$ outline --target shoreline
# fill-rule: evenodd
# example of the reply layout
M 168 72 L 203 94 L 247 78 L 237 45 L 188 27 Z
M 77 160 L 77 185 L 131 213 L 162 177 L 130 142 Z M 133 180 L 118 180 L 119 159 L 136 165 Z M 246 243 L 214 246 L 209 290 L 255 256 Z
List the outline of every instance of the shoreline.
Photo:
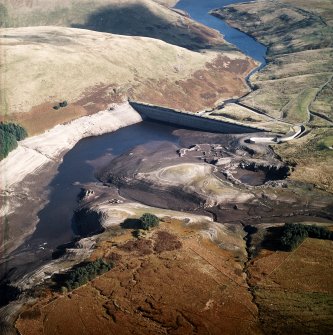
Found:
M 34 136 L 20 142 L 18 148 L 11 152 L 5 159 L 0 162 L 1 179 L 0 192 L 1 201 L 0 222 L 0 232 L 3 237 L 0 248 L 3 263 L 9 254 L 19 247 L 34 231 L 38 223 L 37 212 L 48 203 L 48 193 L 47 186 L 56 173 L 64 155 L 74 147 L 81 139 L 113 132 L 121 128 L 141 122 L 141 116 L 127 102 L 116 106 L 113 110 L 106 110 L 74 120 L 67 124 L 57 126 L 40 135 Z M 33 210 L 23 213 L 28 202 L 33 203 Z M 26 219 L 24 223 L 17 221 L 20 215 L 24 215 Z M 11 228 L 9 237 L 4 233 Z M 35 181 L 38 175 L 38 183 Z
M 142 121 L 142 117 L 127 102 L 117 106 L 112 110 L 105 110 L 89 116 L 85 116 L 74 120 L 66 124 L 58 125 L 40 135 L 33 136 L 19 142 L 18 147 L 14 150 L 4 159 L 0 163 L 1 178 L 0 191 L 4 191 L 8 189 L 21 181 L 30 174 L 38 172 L 41 167 L 50 162 L 59 163 L 64 154 L 74 147 L 81 139 L 88 137 L 101 135 L 107 133 L 113 132 L 123 127 L 138 123 Z

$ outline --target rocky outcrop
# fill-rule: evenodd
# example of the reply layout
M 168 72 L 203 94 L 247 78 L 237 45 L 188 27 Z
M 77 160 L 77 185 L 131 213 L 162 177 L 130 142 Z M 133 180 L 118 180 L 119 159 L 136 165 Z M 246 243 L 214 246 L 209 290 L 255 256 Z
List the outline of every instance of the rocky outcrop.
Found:
M 255 162 L 241 162 L 239 165 L 240 168 L 243 169 L 255 172 L 261 171 L 265 173 L 266 177 L 265 176 L 265 181 L 276 180 L 282 180 L 288 177 L 290 173 L 290 169 L 289 166 L 282 164 L 277 165 L 271 164 L 259 164 Z
M 81 188 L 81 190 L 78 196 L 78 201 L 83 202 L 81 201 L 86 201 L 90 199 L 94 196 L 95 193 L 94 190 L 89 189 Z

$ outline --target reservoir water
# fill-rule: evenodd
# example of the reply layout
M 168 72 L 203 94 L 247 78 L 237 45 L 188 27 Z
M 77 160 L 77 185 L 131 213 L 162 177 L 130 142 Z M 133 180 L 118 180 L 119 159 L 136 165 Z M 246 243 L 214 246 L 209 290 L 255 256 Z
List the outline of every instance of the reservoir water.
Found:
M 177 142 L 179 139 L 171 134 L 176 128 L 169 126 L 146 121 L 131 126 L 120 129 L 118 131 L 100 136 L 87 138 L 82 140 L 70 151 L 65 156 L 62 163 L 59 168 L 58 173 L 50 184 L 51 192 L 50 202 L 39 214 L 40 223 L 35 232 L 28 243 L 36 243 L 48 240 L 48 245 L 54 247 L 69 240 L 72 235 L 71 222 L 73 211 L 77 205 L 77 196 L 81 188 L 75 184 L 80 183 L 97 182 L 94 173 L 96 168 L 105 165 L 115 157 L 125 153 L 139 145 L 157 146 L 162 142 Z M 51 241 L 49 236 L 53 236 Z
M 231 27 L 224 21 L 209 14 L 210 10 L 221 8 L 228 5 L 247 1 L 241 0 L 180 0 L 175 7 L 188 13 L 192 19 L 212 28 L 219 31 L 224 36 L 225 40 L 236 46 L 241 51 L 245 54 L 260 62 L 261 64 L 260 68 L 266 64 L 265 57 L 267 49 L 265 46 L 246 34 L 236 29 Z
M 0 274 L 6 272 L 11 269 L 16 268 L 14 276 L 16 278 L 35 267 L 42 262 L 51 258 L 52 251 L 59 245 L 70 241 L 73 236 L 71 225 L 72 216 L 77 204 L 77 196 L 81 188 L 74 183 L 97 182 L 94 173 L 94 167 L 108 162 L 113 158 L 126 152 L 137 145 L 157 145 L 163 141 L 176 143 L 179 139 L 171 133 L 178 128 L 146 121 L 139 124 L 127 127 L 106 135 L 88 138 L 81 141 L 70 151 L 65 156 L 56 175 L 49 186 L 50 193 L 49 202 L 38 214 L 39 223 L 35 232 L 21 247 L 12 254 L 9 262 L 5 266 L 6 270 L 0 268 Z M 242 2 L 229 0 L 220 1 L 216 0 L 181 0 L 176 7 L 185 11 L 194 19 L 210 27 L 218 30 L 224 35 L 226 40 L 235 45 L 243 52 L 264 64 L 265 60 L 266 48 L 250 37 L 230 27 L 224 22 L 212 16 L 208 12 L 212 9 L 219 8 L 232 3 Z
M 148 121 L 147 121 L 120 129 L 112 133 L 84 139 L 65 155 L 57 173 L 49 185 L 49 202 L 38 214 L 39 222 L 34 233 L 24 244 L 11 254 L 10 260 L 0 267 L 0 278 L 9 271 L 11 272 L 10 279 L 13 280 L 19 278 L 25 273 L 34 269 L 44 262 L 52 258 L 52 252 L 60 245 L 70 242 L 75 235 L 72 229 L 72 219 L 74 211 L 78 207 L 77 197 L 80 191 L 80 184 L 99 181 L 95 176 L 96 168 L 104 166 L 114 158 L 127 152 L 138 145 L 151 147 L 158 146 L 163 142 L 178 143 L 178 137 L 172 134 L 174 130 L 179 129 L 172 126 Z

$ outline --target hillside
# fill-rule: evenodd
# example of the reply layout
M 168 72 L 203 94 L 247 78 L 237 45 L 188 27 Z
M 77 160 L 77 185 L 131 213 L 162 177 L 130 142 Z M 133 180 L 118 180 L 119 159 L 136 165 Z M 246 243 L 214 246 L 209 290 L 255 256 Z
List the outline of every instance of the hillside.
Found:
M 8 120 L 14 120 L 25 126 L 30 134 L 38 133 L 59 123 L 84 115 L 104 109 L 112 102 L 120 102 L 129 98 L 170 107 L 189 110 L 194 112 L 211 106 L 222 99 L 243 95 L 248 89 L 243 79 L 255 65 L 253 61 L 238 53 L 226 53 L 222 54 L 215 52 L 199 53 L 187 50 L 158 40 L 140 37 L 130 37 L 71 28 L 55 27 L 27 27 L 23 28 L 7 28 L 1 40 L 1 49 L 6 66 L 1 68 L 1 78 L 6 90 L 2 90 L 2 114 Z M 70 106 L 57 110 L 52 108 L 57 102 L 66 100 Z M 40 118 L 38 124 L 34 121 L 36 117 Z
M 167 7 L 174 3 L 168 1 L 156 2 L 149 0 L 101 0 L 90 2 L 85 0 L 78 3 L 70 0 L 58 2 L 46 0 L 30 3 L 0 1 L 1 10 L 0 25 L 7 28 L 3 29 L 0 42 L 1 50 L 1 64 L 0 77 L 2 86 L 1 95 L 1 120 L 18 122 L 27 128 L 29 135 L 37 134 L 56 125 L 106 108 L 112 103 L 118 103 L 130 98 L 149 103 L 196 112 L 229 98 L 238 97 L 249 91 L 243 79 L 255 65 L 253 61 L 235 50 L 233 46 L 225 42 L 217 31 L 210 29 Z M 68 102 L 68 107 L 56 110 L 51 108 L 62 101 Z
M 98 0 L 94 1 L 84 0 L 79 1 L 71 0 L 54 1 L 50 0 L 44 0 L 31 2 L 11 1 L 0 0 L 0 5 L 3 13 L 0 19 L 0 27 L 56 26 L 79 28 L 130 36 L 142 36 L 156 38 L 166 42 L 195 50 L 216 47 L 230 49 L 230 45 L 225 44 L 219 33 L 204 26 L 173 10 L 168 9 L 166 5 L 173 5 L 176 1 L 130 0 Z
M 304 182 L 310 182 L 324 189 L 332 192 L 333 188 L 332 139 L 333 111 L 332 107 L 333 49 L 333 37 L 332 2 L 325 0 L 318 1 L 286 0 L 272 1 L 265 0 L 234 5 L 213 11 L 214 15 L 226 20 L 232 25 L 256 38 L 268 47 L 268 52 L 267 56 L 268 64 L 264 69 L 251 77 L 251 81 L 254 91 L 241 99 L 242 104 L 255 109 L 276 120 L 305 125 L 310 132 L 304 137 L 296 140 L 291 144 L 284 144 L 275 148 L 278 154 L 286 160 L 296 163 L 297 167 L 292 175 L 293 179 Z
M 236 5 L 223 9 L 214 11 L 213 14 L 223 19 L 227 19 L 231 24 L 253 36 L 268 47 L 268 66 L 251 78 L 251 82 L 255 86 L 256 90 L 241 100 L 244 104 L 258 109 L 265 112 L 271 116 L 291 122 L 306 123 L 313 125 L 328 125 L 327 118 L 332 124 L 333 116 L 329 101 L 330 97 L 324 89 L 332 84 L 333 68 L 332 64 L 333 46 L 333 26 L 330 20 L 330 9 L 326 7 L 326 1 L 316 1 L 316 6 L 312 7 L 299 0 L 287 1 L 281 0 L 272 2 L 267 0 L 253 3 Z
M 205 334 L 220 335 L 223 328 L 223 334 L 261 334 L 258 318 L 258 311 L 251 298 L 240 264 L 237 259 L 242 253 L 242 238 L 232 230 L 216 224 L 212 225 L 199 223 L 190 225 L 176 219 L 165 218 L 158 229 L 148 233 L 142 239 L 134 239 L 128 231 L 119 229 L 115 236 L 106 232 L 96 246 L 92 259 L 102 257 L 114 261 L 114 269 L 84 286 L 67 294 L 62 295 L 45 290 L 44 298 L 39 299 L 31 306 L 26 306 L 16 324 L 21 335 L 54 334 L 55 327 L 61 335 L 72 334 L 146 334 L 156 335 L 163 334 Z M 238 251 L 224 250 L 217 245 L 221 238 L 225 244 L 226 233 L 230 244 Z M 212 241 L 205 233 L 209 229 L 216 231 L 217 241 Z

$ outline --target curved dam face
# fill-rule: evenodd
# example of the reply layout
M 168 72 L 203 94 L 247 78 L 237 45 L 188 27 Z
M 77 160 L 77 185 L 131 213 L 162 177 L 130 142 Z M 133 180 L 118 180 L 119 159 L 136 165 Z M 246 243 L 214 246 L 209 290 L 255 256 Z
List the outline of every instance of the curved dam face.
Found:
M 258 128 L 254 128 L 226 122 L 196 115 L 173 110 L 168 108 L 157 106 L 149 105 L 137 102 L 130 102 L 130 104 L 142 117 L 162 122 L 176 125 L 198 130 L 210 132 L 225 133 L 232 133 L 234 134 L 259 132 L 263 130 Z

